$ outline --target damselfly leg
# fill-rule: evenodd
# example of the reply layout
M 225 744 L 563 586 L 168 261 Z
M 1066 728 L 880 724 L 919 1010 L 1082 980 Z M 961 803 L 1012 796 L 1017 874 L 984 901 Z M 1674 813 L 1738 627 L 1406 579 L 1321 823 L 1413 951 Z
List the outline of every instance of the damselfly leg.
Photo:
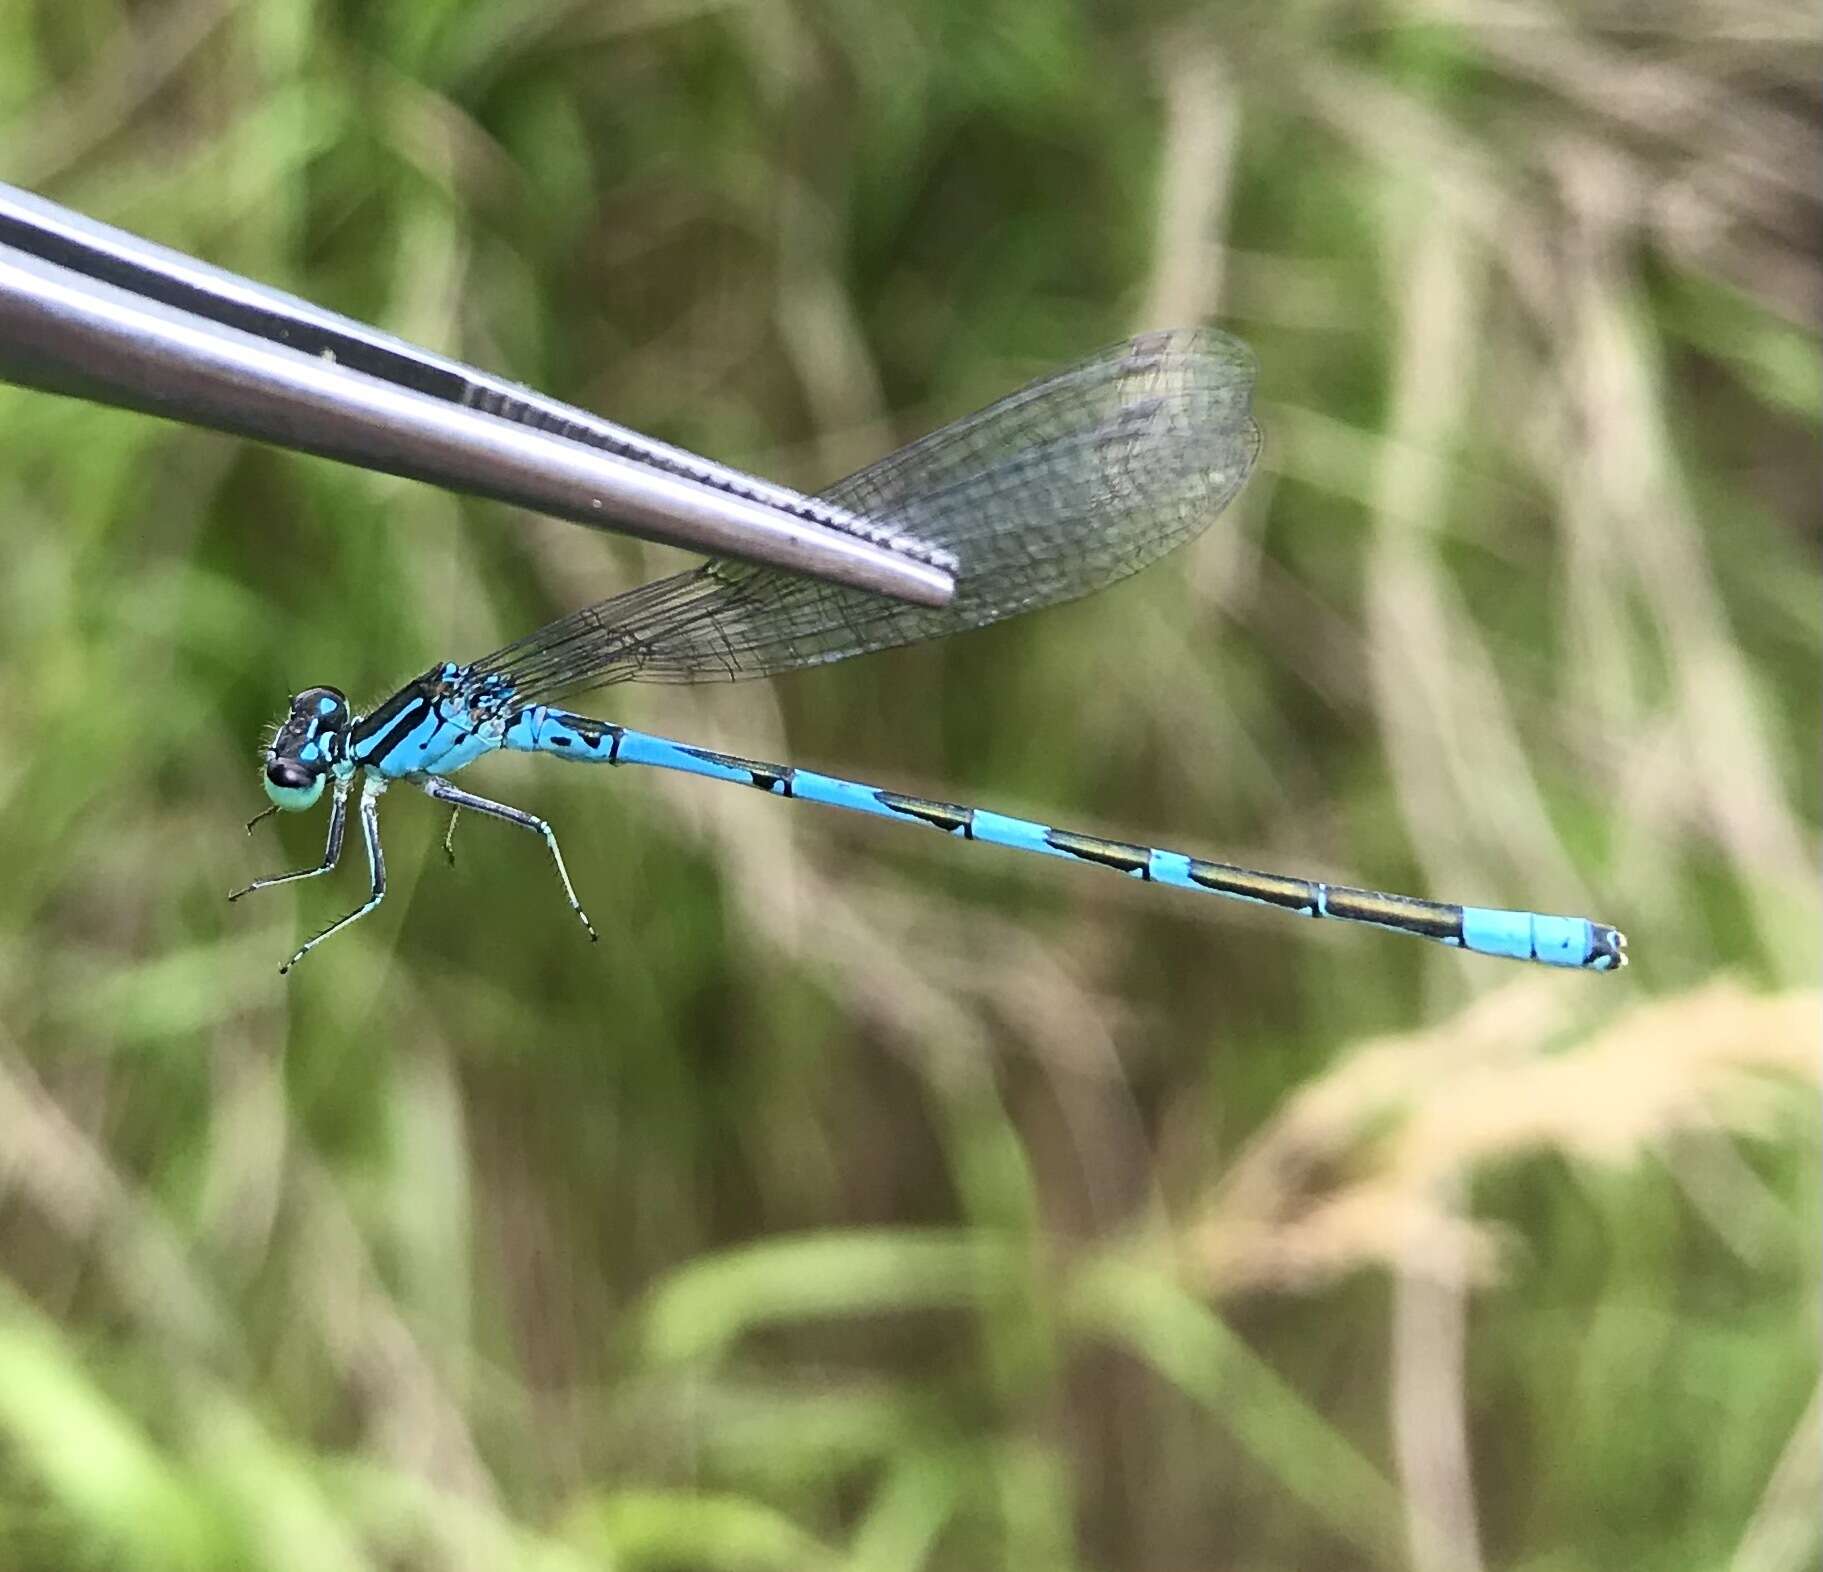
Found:
M 369 774 L 363 781 L 359 812 L 362 835 L 371 873 L 371 895 L 363 905 L 321 931 L 305 942 L 279 970 L 284 976 L 305 956 L 328 938 L 367 915 L 380 904 L 386 892 L 386 874 L 377 818 L 377 800 L 385 789 L 386 781 Z M 345 788 L 337 796 L 332 813 L 340 809 Z
M 458 814 L 465 809 L 496 818 L 540 835 L 548 848 L 570 907 L 581 922 L 592 941 L 598 941 L 598 935 L 576 896 L 553 829 L 546 821 L 522 810 L 466 792 L 439 777 L 431 776 L 417 783 L 427 795 L 453 809 L 451 823 L 445 837 L 445 849 L 453 864 L 453 854 L 448 843 Z
M 322 861 L 317 866 L 258 879 L 229 895 L 228 899 L 233 902 L 252 892 L 290 882 L 318 876 L 330 872 L 337 866 L 343 845 L 349 782 L 340 778 L 334 784 L 326 847 Z M 253 824 L 259 822 L 257 818 L 248 825 L 250 833 Z

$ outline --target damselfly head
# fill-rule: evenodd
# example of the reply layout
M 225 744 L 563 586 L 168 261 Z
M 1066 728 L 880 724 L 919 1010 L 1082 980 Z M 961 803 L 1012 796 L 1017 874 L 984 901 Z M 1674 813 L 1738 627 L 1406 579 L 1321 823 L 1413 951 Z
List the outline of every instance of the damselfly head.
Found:
M 342 753 L 342 735 L 351 718 L 345 696 L 334 688 L 318 687 L 300 692 L 292 701 L 289 714 L 268 745 L 264 761 L 264 784 L 268 797 L 278 808 L 290 811 L 306 810 L 319 800 L 325 781 Z

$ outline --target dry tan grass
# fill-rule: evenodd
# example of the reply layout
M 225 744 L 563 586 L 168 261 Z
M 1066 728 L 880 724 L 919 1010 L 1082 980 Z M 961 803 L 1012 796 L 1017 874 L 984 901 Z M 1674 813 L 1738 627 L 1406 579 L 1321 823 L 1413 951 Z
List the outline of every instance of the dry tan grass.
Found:
M 1408 1275 L 1437 1260 L 1449 1276 L 1465 1261 L 1480 1281 L 1495 1277 L 1507 1242 L 1461 1213 L 1458 1198 L 1480 1169 L 1512 1158 L 1555 1152 L 1581 1164 L 1620 1164 L 1672 1157 L 1681 1138 L 1771 1140 L 1803 1128 L 1816 1109 L 1810 1092 L 1823 1078 L 1823 995 L 1808 989 L 1766 996 L 1725 978 L 1672 998 L 1641 1002 L 1578 1041 L 1563 1043 L 1567 996 L 1558 982 L 1525 980 L 1492 993 L 1439 1027 L 1370 1043 L 1298 1093 L 1233 1162 L 1189 1236 L 1197 1269 L 1211 1290 L 1224 1294 L 1261 1288 L 1305 1290 L 1368 1266 L 1394 1267 Z

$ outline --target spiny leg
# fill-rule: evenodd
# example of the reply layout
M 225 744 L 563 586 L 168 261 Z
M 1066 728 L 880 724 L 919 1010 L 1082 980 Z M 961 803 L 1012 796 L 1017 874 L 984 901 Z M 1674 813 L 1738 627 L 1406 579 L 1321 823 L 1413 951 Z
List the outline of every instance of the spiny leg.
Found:
M 497 818 L 538 834 L 543 838 L 551 854 L 568 902 L 593 941 L 598 940 L 598 936 L 576 896 L 553 830 L 547 822 L 524 811 L 465 792 L 439 777 L 432 776 L 416 782 L 427 795 L 459 812 L 466 809 Z
M 338 780 L 334 784 L 326 846 L 322 862 L 317 866 L 255 880 L 248 885 L 229 894 L 228 899 L 232 902 L 254 891 L 293 881 L 317 876 L 332 871 L 337 865 L 343 847 L 346 813 L 346 803 L 349 787 L 347 780 Z M 251 833 L 252 824 L 260 821 L 256 818 L 248 827 Z
M 450 867 L 455 868 L 456 860 L 453 847 L 453 837 L 456 825 L 462 808 L 458 807 L 452 810 L 451 816 L 443 838 L 442 845 L 445 855 Z
M 359 806 L 361 829 L 372 878 L 370 898 L 359 908 L 321 931 L 305 942 L 279 970 L 281 975 L 287 974 L 302 958 L 328 938 L 371 912 L 384 898 L 386 887 L 385 869 L 377 818 L 377 800 L 385 784 L 370 776 L 364 781 Z

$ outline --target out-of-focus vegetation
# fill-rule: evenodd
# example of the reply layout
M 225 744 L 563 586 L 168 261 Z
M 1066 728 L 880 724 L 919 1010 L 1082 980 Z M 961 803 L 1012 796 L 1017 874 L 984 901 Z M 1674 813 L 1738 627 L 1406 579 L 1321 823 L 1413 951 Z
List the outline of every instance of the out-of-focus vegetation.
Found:
M 229 887 L 318 854 L 321 816 L 239 831 L 260 805 L 255 740 L 297 686 L 332 681 L 360 699 L 672 565 L 662 552 L 156 421 L 0 388 L 0 1564 L 10 1567 L 1382 1568 L 1801 1568 L 1818 1557 L 1818 359 L 1817 10 L 1794 4 L 1061 6 L 1056 0 L 343 4 L 14 0 L 0 11 L 0 177 L 761 472 L 815 486 L 1026 379 L 1142 327 L 1220 319 L 1258 347 L 1267 455 L 1241 502 L 1195 547 L 1101 599 L 952 642 L 759 686 L 605 694 L 602 713 L 709 744 L 1276 867 L 1468 900 L 1591 912 L 1629 930 L 1636 965 L 1620 979 L 1536 975 L 1393 938 L 1290 921 L 686 780 L 490 760 L 473 783 L 555 820 L 604 943 L 583 943 L 534 844 L 475 823 L 451 872 L 427 803 L 388 799 L 389 903 L 282 983 L 276 962 L 359 893 L 361 870 L 228 908 Z

